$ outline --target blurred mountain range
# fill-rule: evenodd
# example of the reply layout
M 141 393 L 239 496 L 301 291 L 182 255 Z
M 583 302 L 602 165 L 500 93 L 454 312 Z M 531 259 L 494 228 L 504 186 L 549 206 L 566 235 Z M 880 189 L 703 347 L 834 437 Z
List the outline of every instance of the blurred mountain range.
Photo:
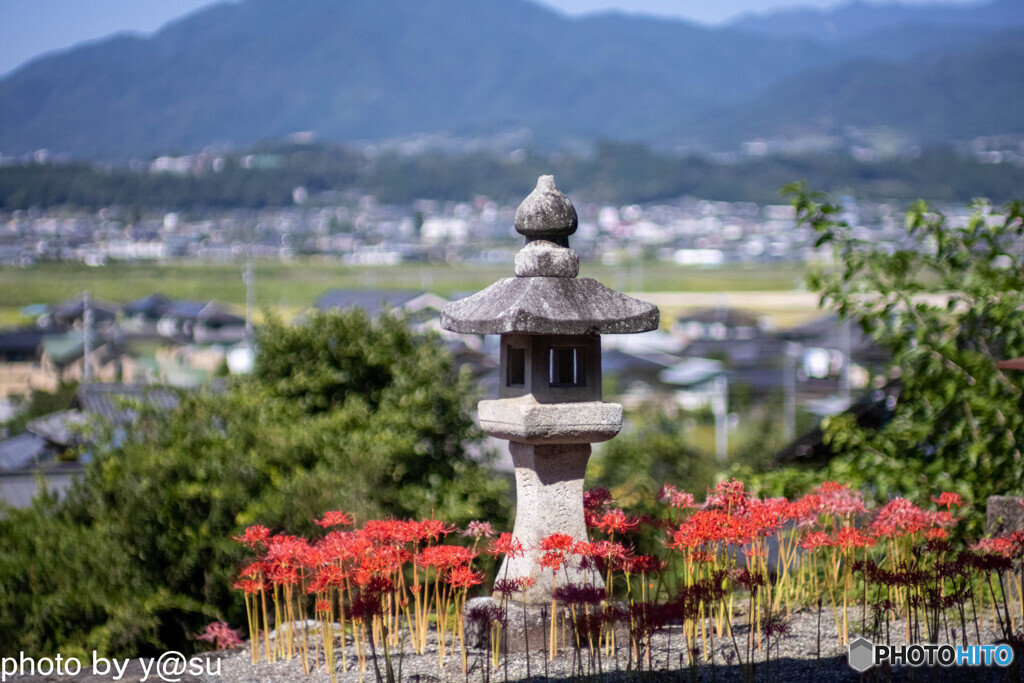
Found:
M 245 145 L 306 130 L 327 141 L 379 140 L 414 135 L 486 136 L 526 128 L 541 146 L 606 138 L 705 149 L 730 149 L 750 140 L 845 135 L 852 130 L 880 130 L 916 143 L 946 142 L 980 135 L 1024 134 L 1024 1 L 1002 0 L 970 5 L 884 5 L 855 2 L 829 10 L 796 10 L 744 17 L 724 27 L 613 13 L 572 18 L 522 0 L 247 0 L 215 5 L 173 22 L 150 37 L 124 34 L 38 58 L 0 80 L 0 153 L 19 154 L 41 148 L 97 159 L 190 152 L 215 144 Z

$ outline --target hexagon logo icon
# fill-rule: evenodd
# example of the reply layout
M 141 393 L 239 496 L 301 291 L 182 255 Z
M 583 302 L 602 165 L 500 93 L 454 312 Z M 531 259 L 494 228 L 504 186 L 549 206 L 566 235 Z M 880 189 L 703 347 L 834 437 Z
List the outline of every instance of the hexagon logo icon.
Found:
M 873 643 L 865 638 L 861 637 L 853 641 L 849 644 L 848 660 L 850 667 L 860 673 L 865 671 L 874 665 L 874 647 Z

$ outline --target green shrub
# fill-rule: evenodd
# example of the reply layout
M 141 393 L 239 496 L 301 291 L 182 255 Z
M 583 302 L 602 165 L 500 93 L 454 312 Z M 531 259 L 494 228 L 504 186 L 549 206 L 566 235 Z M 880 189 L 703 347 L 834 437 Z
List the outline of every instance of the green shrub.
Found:
M 311 520 L 330 509 L 342 509 L 364 519 L 388 515 L 419 518 L 433 515 L 459 525 L 479 517 L 504 525 L 509 513 L 505 482 L 491 476 L 466 450 L 481 438 L 471 418 L 474 389 L 466 374 L 456 374 L 450 356 L 436 339 L 412 334 L 402 319 L 388 315 L 371 322 L 362 312 L 312 316 L 304 326 L 287 327 L 274 319 L 260 332 L 255 373 L 221 393 L 182 394 L 178 409 L 166 413 L 142 404 L 129 440 L 108 438 L 64 501 L 41 498 L 28 510 L 5 510 L 0 524 L 0 654 L 48 655 L 97 650 L 109 656 L 129 656 L 169 649 L 192 650 L 196 643 L 188 637 L 214 618 L 245 624 L 244 606 L 232 585 L 245 552 L 231 537 L 253 522 L 298 533 L 312 532 Z

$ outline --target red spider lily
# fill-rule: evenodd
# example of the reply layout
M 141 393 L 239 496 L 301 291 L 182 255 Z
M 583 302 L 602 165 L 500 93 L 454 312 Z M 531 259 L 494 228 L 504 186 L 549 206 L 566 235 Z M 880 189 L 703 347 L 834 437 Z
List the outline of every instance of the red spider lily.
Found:
M 322 613 L 326 613 L 330 612 L 331 608 L 331 602 L 327 600 L 318 600 L 315 604 L 315 611 Z
M 657 557 L 649 555 L 636 555 L 623 560 L 623 571 L 627 573 L 633 573 L 652 574 L 660 571 L 664 568 L 665 563 Z
M 262 525 L 257 525 L 247 527 L 243 535 L 238 537 L 233 537 L 235 540 L 245 544 L 255 551 L 257 545 L 266 546 L 267 542 L 270 537 L 270 529 Z
M 669 484 L 663 484 L 658 495 L 658 500 L 666 503 L 671 507 L 678 509 L 683 509 L 695 507 L 694 496 L 684 491 L 678 490 L 673 486 Z
M 627 556 L 629 552 L 626 547 L 619 543 L 605 540 L 601 540 L 590 545 L 591 556 L 607 561 L 612 561 Z
M 374 575 L 389 575 L 397 572 L 407 560 L 411 558 L 411 554 L 403 548 L 392 546 L 377 546 L 362 554 L 359 559 L 359 569 Z
M 854 527 L 841 527 L 830 544 L 843 550 L 848 550 L 858 548 L 870 547 L 875 545 L 875 539 L 869 535 Z
M 416 527 L 418 538 L 421 542 L 438 541 L 442 537 L 455 530 L 455 527 L 444 523 L 439 520 L 429 519 L 418 522 Z
M 753 587 L 765 585 L 765 576 L 759 572 L 752 572 L 745 568 L 738 568 L 731 571 L 729 574 L 732 579 L 748 590 L 751 590 Z
M 300 569 L 310 566 L 306 562 L 311 560 L 311 548 L 305 540 L 289 535 L 280 534 L 270 537 L 264 563 L 265 571 L 272 582 L 281 585 L 292 585 L 298 583 Z
M 980 552 L 993 554 L 1008 558 L 1015 558 L 1024 555 L 1024 531 L 1015 531 L 1010 534 L 986 539 L 982 539 L 972 546 L 972 549 Z
M 488 546 L 487 553 L 495 557 L 502 555 L 506 555 L 511 558 L 520 557 L 524 554 L 524 549 L 521 542 L 513 538 L 511 534 L 506 532 L 502 534 Z
M 260 580 L 248 578 L 239 578 L 232 587 L 237 590 L 241 590 L 250 595 L 258 592 L 265 587 L 264 582 Z
M 615 509 L 604 514 L 597 525 L 605 534 L 626 533 L 634 530 L 640 525 L 638 520 L 628 518 L 621 509 Z
M 380 593 L 372 592 L 363 592 L 356 596 L 352 601 L 349 610 L 349 617 L 354 621 L 363 621 L 371 619 L 379 614 L 383 611 L 383 603 Z
M 691 555 L 690 556 L 693 561 L 697 563 L 709 563 L 715 560 L 716 554 L 709 550 L 700 549 L 691 551 Z
M 324 556 L 316 546 L 311 546 L 307 544 L 302 550 L 299 559 L 301 566 L 308 569 L 315 569 L 324 564 Z
M 744 547 L 742 551 L 745 557 L 749 559 L 759 558 L 763 558 L 767 556 L 767 551 L 762 547 Z
M 781 512 L 782 519 L 786 521 L 794 521 L 798 526 L 805 527 L 814 524 L 817 520 L 821 504 L 819 496 L 815 494 L 808 494 L 796 501 L 788 502 L 783 508 Z
M 256 579 L 265 574 L 265 567 L 261 561 L 257 561 L 248 565 L 240 571 L 239 575 L 242 577 Z
M 307 592 L 312 594 L 322 592 L 331 589 L 341 588 L 348 573 L 334 565 L 326 565 L 319 568 L 314 575 L 312 580 L 307 588 Z
M 300 577 L 298 570 L 294 567 L 285 565 L 273 565 L 268 572 L 268 579 L 274 584 L 282 586 L 288 586 L 298 584 Z
M 432 567 L 439 571 L 450 571 L 460 566 L 469 564 L 478 555 L 471 550 L 460 546 L 445 545 L 429 546 L 421 552 L 416 561 L 422 567 Z
M 493 538 L 495 533 L 489 522 L 470 521 L 467 529 L 460 534 L 464 537 L 469 537 L 477 539 L 482 537 L 489 538 Z
M 745 519 L 736 515 L 731 515 L 720 509 L 705 509 L 696 512 L 683 522 L 673 534 L 671 547 L 678 550 L 687 548 L 691 549 L 720 543 L 745 544 L 753 534 L 753 528 Z
M 930 528 L 925 531 L 925 538 L 931 541 L 945 540 L 949 534 L 947 530 L 943 528 Z
M 942 492 L 939 496 L 931 498 L 933 502 L 940 506 L 946 507 L 947 511 L 951 511 L 952 507 L 958 507 L 962 506 L 964 502 L 959 494 L 952 492 Z
M 744 484 L 736 479 L 719 482 L 713 489 L 708 489 L 707 506 L 711 508 L 722 508 L 733 514 L 743 514 L 750 496 L 744 489 Z
M 495 582 L 494 587 L 495 592 L 509 594 L 522 592 L 534 586 L 537 581 L 532 577 L 519 577 L 512 579 L 502 579 Z
M 214 643 L 217 650 L 225 650 L 237 647 L 243 644 L 240 632 L 233 630 L 224 621 L 219 621 L 208 624 L 204 632 L 194 636 L 198 640 Z
M 821 547 L 830 547 L 832 544 L 832 540 L 827 533 L 819 531 L 815 531 L 805 534 L 799 544 L 800 548 L 812 552 Z
M 763 632 L 766 637 L 770 639 L 778 639 L 789 635 L 791 628 L 789 624 L 778 620 L 773 616 L 772 620 L 767 622 L 763 625 Z
M 863 499 L 863 494 L 835 481 L 828 481 L 823 483 L 812 492 L 818 497 L 817 513 L 838 516 L 862 513 L 866 511 Z
M 595 604 L 602 602 L 607 596 L 605 589 L 595 587 L 591 585 L 586 585 L 568 584 L 568 585 L 557 587 L 553 592 L 553 597 L 561 603 L 570 605 Z
M 389 576 L 372 576 L 370 580 L 362 585 L 364 592 L 378 595 L 388 593 L 394 589 L 394 582 Z
M 539 547 L 543 550 L 548 551 L 553 551 L 570 552 L 576 540 L 571 536 L 567 534 L 556 532 L 542 539 Z
M 553 572 L 557 572 L 565 562 L 564 554 L 556 551 L 549 551 L 543 555 L 540 561 L 540 566 L 544 568 L 550 568 Z
M 610 492 L 605 488 L 600 487 L 584 491 L 583 498 L 583 503 L 585 511 L 597 511 L 605 509 L 611 503 L 612 497 Z
M 593 557 L 596 550 L 595 548 L 595 544 L 583 541 L 579 541 L 574 544 L 571 550 L 572 554 L 582 557 Z
M 407 542 L 405 521 L 393 519 L 369 520 L 358 533 L 376 545 L 390 545 L 395 544 L 400 545 Z
M 327 511 L 321 519 L 313 521 L 314 523 L 323 528 L 327 528 L 333 526 L 348 526 L 352 524 L 352 518 L 349 514 L 339 511 Z
M 399 543 L 408 544 L 420 543 L 420 536 L 421 526 L 420 522 L 413 520 L 405 520 L 403 521 L 396 521 L 395 525 L 394 536 Z
M 468 565 L 462 565 L 454 568 L 444 580 L 455 588 L 465 588 L 482 583 L 483 579 L 483 574 L 472 570 Z
M 370 546 L 371 542 L 367 539 L 361 539 L 355 532 L 346 532 L 332 531 L 318 541 L 316 547 L 324 563 L 347 561 L 360 554 L 365 548 Z
M 896 498 L 884 506 L 879 512 L 870 529 L 873 535 L 883 537 L 900 537 L 920 532 L 933 525 L 937 516 L 927 513 L 906 499 Z
M 768 537 L 774 535 L 783 518 L 783 513 L 787 504 L 786 499 L 782 498 L 764 500 L 750 499 L 745 512 L 745 530 L 751 537 Z

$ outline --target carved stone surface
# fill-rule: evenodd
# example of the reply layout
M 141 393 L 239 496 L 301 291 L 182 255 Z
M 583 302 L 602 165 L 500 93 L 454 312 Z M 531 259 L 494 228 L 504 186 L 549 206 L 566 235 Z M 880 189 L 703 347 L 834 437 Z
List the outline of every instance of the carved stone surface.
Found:
M 553 445 L 530 445 L 512 441 L 508 446 L 515 468 L 517 507 L 513 535 L 525 548 L 525 554 L 516 558 L 506 558 L 496 576 L 503 578 L 531 577 L 536 582 L 520 598 L 527 604 L 538 605 L 549 604 L 555 582 L 552 570 L 541 567 L 540 561 L 545 552 L 539 548 L 544 538 L 556 532 L 570 535 L 577 541 L 588 541 L 583 508 L 583 482 L 591 448 L 589 443 Z M 604 583 L 596 573 L 584 571 L 577 566 L 568 565 L 557 573 L 559 583 L 588 584 L 603 587 Z
M 1024 498 L 1013 496 L 990 496 L 987 500 L 986 528 L 987 532 L 993 535 L 999 535 L 1019 531 L 1024 531 Z
M 530 243 L 518 252 L 515 258 L 515 276 L 520 277 L 555 277 L 574 278 L 578 275 L 579 267 L 579 258 L 575 251 L 569 248 L 562 247 L 548 241 L 537 240 Z
M 515 215 L 515 227 L 518 232 L 526 237 L 528 241 L 538 239 L 547 240 L 568 248 L 568 236 L 576 231 L 578 224 L 578 218 L 574 207 L 569 199 L 555 187 L 553 175 L 539 176 L 537 185 L 533 192 L 525 198 L 518 208 Z
M 501 630 L 501 637 L 508 639 L 499 646 L 507 652 L 538 651 L 543 651 L 547 644 L 550 605 L 546 609 L 510 601 L 504 603 L 505 628 Z M 478 597 L 467 601 L 463 610 L 466 644 L 471 647 L 484 648 L 490 644 L 488 639 L 494 636 L 490 628 L 494 615 L 501 613 L 502 605 L 500 598 L 486 597 Z
M 592 402 L 540 404 L 525 396 L 525 400 L 487 400 L 479 402 L 478 409 L 481 427 L 489 436 L 527 444 L 573 444 L 602 442 L 611 439 L 620 431 L 622 424 L 622 406 L 616 403 Z
M 654 305 L 617 292 L 590 278 L 546 277 L 516 277 L 503 279 L 475 295 L 445 304 L 441 318 L 442 327 L 453 332 L 475 334 L 502 334 L 515 332 L 535 334 L 562 334 L 573 335 L 638 333 L 657 329 L 660 318 L 658 308 Z

